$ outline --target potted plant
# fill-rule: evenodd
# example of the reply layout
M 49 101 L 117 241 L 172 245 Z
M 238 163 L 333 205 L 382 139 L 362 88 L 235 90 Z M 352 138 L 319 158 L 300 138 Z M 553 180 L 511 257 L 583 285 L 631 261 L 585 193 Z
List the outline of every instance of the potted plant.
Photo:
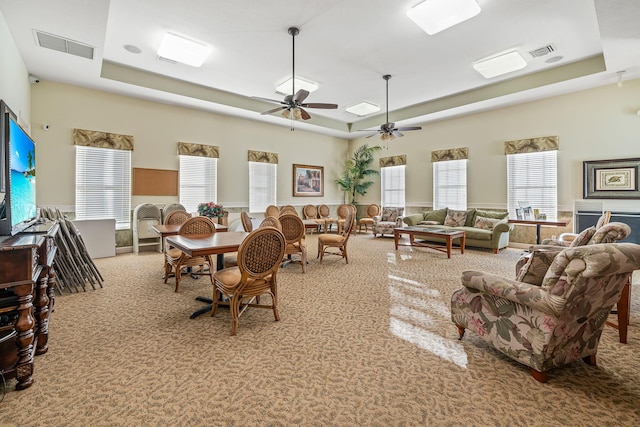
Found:
M 379 171 L 370 168 L 374 160 L 374 153 L 382 149 L 380 146 L 369 146 L 366 143 L 355 150 L 352 157 L 346 161 L 343 176 L 335 181 L 344 193 L 344 202 L 353 204 L 357 206 L 357 196 L 366 194 L 367 189 L 373 184 L 373 181 L 367 181 L 366 178 L 372 175 L 378 175 Z

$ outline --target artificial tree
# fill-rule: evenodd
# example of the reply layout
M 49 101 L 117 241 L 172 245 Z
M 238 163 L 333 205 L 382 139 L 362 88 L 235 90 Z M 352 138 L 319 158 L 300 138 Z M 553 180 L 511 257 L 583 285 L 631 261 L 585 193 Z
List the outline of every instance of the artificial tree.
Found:
M 379 174 L 379 171 L 370 168 L 374 160 L 374 153 L 382 149 L 380 146 L 369 146 L 366 143 L 355 150 L 352 157 L 346 161 L 342 177 L 335 181 L 344 193 L 344 202 L 357 205 L 357 195 L 365 195 L 367 190 L 374 182 L 364 180 L 370 176 Z

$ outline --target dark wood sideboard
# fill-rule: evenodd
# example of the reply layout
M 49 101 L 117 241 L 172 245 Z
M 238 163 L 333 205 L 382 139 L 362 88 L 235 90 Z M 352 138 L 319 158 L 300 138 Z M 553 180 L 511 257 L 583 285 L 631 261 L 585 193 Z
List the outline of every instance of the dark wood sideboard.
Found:
M 55 275 L 53 265 L 56 249 L 54 238 L 59 228 L 56 222 L 43 227 L 36 227 L 26 232 L 11 236 L 0 236 L 0 337 L 14 335 L 0 343 L 0 372 L 7 378 L 17 378 L 16 389 L 21 390 L 31 386 L 33 382 L 34 355 L 46 353 L 48 349 L 48 328 L 50 315 L 53 310 L 54 300 Z

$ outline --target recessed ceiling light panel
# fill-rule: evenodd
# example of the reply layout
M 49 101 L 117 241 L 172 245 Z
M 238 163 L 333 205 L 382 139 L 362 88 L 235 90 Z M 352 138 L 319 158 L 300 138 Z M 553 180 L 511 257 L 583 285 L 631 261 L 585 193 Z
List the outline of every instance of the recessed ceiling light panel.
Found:
M 359 116 L 364 116 L 381 111 L 379 106 L 366 101 L 361 102 L 353 105 L 346 108 L 345 110 L 350 113 Z
M 295 80 L 295 88 L 296 92 L 301 89 L 305 90 L 311 93 L 318 89 L 318 84 L 314 82 L 296 77 Z M 276 92 L 285 95 L 292 95 L 292 79 L 290 78 L 276 87 Z
M 485 78 L 491 78 L 525 68 L 527 63 L 521 55 L 516 50 L 508 53 L 504 54 L 485 60 L 473 64 L 473 68 Z
M 426 0 L 407 11 L 407 15 L 412 20 L 429 35 L 433 35 L 448 28 L 467 20 L 479 14 L 481 9 L 475 0 Z
M 161 42 L 157 52 L 158 56 L 188 65 L 196 67 L 200 67 L 211 53 L 212 48 L 202 43 L 195 41 L 170 33 L 166 33 Z

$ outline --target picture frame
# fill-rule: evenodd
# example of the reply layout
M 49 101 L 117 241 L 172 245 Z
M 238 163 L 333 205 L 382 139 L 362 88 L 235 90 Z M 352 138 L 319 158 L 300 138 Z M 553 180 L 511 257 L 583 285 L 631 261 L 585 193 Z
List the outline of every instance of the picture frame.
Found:
M 324 167 L 298 164 L 293 164 L 293 197 L 320 197 L 324 196 Z
M 622 159 L 591 161 L 583 161 L 583 199 L 640 199 L 640 158 L 633 158 L 631 159 Z

